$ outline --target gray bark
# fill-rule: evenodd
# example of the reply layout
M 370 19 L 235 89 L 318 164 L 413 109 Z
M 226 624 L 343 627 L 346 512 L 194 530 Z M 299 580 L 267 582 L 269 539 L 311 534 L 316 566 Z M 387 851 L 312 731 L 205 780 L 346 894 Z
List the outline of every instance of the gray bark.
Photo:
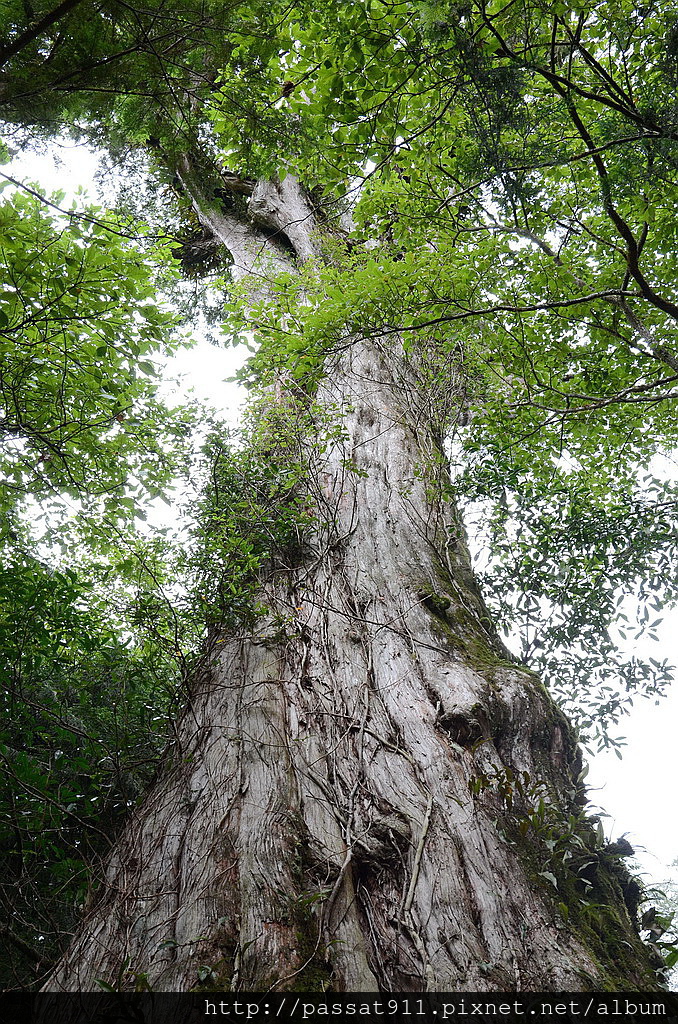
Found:
M 416 362 L 384 339 L 357 342 L 332 358 L 318 402 L 341 412 L 344 432 L 318 462 L 312 488 L 319 515 L 296 564 L 274 568 L 261 587 L 269 612 L 248 635 L 223 636 L 209 667 L 195 680 L 168 768 L 133 814 L 107 862 L 106 876 L 72 946 L 47 987 L 88 990 L 119 977 L 131 988 L 140 973 L 157 989 L 184 990 L 197 986 L 200 968 L 211 968 L 207 987 L 231 990 L 538 990 L 652 986 L 654 974 L 622 901 L 623 872 L 606 863 L 581 817 L 580 758 L 567 723 L 534 675 L 513 662 L 495 634 L 473 577 L 463 530 L 447 495 L 439 432 L 431 427 L 430 388 Z M 293 178 L 285 186 L 258 185 L 250 201 L 250 223 L 197 209 L 243 269 L 256 274 L 270 251 L 276 264 L 284 255 L 270 228 L 281 231 L 301 259 L 313 253 L 312 214 Z M 585 928 L 575 910 L 588 890 L 574 874 L 564 895 L 542 874 L 547 848 L 529 817 L 543 796 L 545 821 L 580 830 L 577 842 L 590 845 L 594 898 L 605 907 L 600 928 Z M 442 387 L 453 410 L 459 386 L 452 367 Z

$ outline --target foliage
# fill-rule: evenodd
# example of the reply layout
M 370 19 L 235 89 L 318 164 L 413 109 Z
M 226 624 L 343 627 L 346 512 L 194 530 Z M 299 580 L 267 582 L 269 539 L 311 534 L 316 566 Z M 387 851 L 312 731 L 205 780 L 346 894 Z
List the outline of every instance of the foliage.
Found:
M 55 6 L 41 0 L 29 6 L 14 1 L 5 5 L 0 43 L 0 108 L 7 123 L 21 127 L 29 124 L 49 137 L 66 125 L 95 136 L 105 128 L 123 150 L 152 139 L 176 140 L 192 136 L 199 118 L 192 117 L 189 103 L 182 112 L 177 112 L 176 95 L 190 96 L 196 105 L 210 91 L 219 61 L 226 59 L 224 21 L 232 16 L 234 29 L 237 23 L 234 7 L 212 0 L 208 2 L 155 0 L 142 6 L 125 4 L 115 1 L 67 0 Z M 215 59 L 205 60 L 206 51 Z
M 224 631 L 239 624 L 252 628 L 258 615 L 265 611 L 261 591 L 262 579 L 266 571 L 301 542 L 301 523 L 306 517 L 306 501 L 293 493 L 301 476 L 288 464 L 282 469 L 264 453 L 236 447 L 220 436 L 214 436 L 208 441 L 207 454 L 211 467 L 209 483 L 194 511 L 194 553 L 189 572 L 193 578 L 193 590 L 210 626 L 223 638 Z
M 189 591 L 206 622 L 207 631 L 222 639 L 230 630 L 245 627 L 253 630 L 259 616 L 265 616 L 267 583 L 295 570 L 322 533 L 324 511 L 320 488 L 313 485 L 327 448 L 342 436 L 342 430 L 331 410 L 319 408 L 291 376 L 286 383 L 278 379 L 249 403 L 241 432 L 231 437 L 217 424 L 209 433 L 202 452 L 205 482 L 199 499 L 192 502 L 188 515 L 192 523 L 192 539 L 183 570 Z
M 527 470 L 513 466 L 511 458 L 470 469 L 459 483 L 471 500 L 467 511 L 478 523 L 477 549 L 493 553 L 481 568 L 486 595 L 498 625 L 519 644 L 519 657 L 538 671 L 579 729 L 581 737 L 596 747 L 613 746 L 619 756 L 618 724 L 638 695 L 658 698 L 672 682 L 673 672 L 667 661 L 640 654 L 633 646 L 657 640 L 665 606 L 676 602 L 675 551 L 676 484 L 645 475 L 610 482 L 601 490 L 599 478 L 571 467 L 553 466 L 549 490 Z
M 678 898 L 678 887 L 674 879 L 669 879 L 656 887 L 646 890 L 640 925 L 647 941 L 653 944 L 667 966 L 667 980 L 671 988 L 675 987 L 676 968 L 678 964 L 678 924 L 676 917 Z M 674 870 L 678 865 L 674 859 L 671 866 Z
M 5 984 L 20 984 L 53 961 L 87 894 L 90 868 L 122 817 L 149 780 L 167 740 L 167 719 L 177 688 L 202 637 L 201 624 L 171 602 L 173 549 L 170 538 L 142 536 L 134 524 L 145 518 L 149 499 L 166 493 L 185 464 L 194 418 L 189 409 L 169 409 L 158 396 L 158 362 L 178 344 L 175 315 L 157 303 L 156 284 L 173 276 L 159 247 L 142 249 L 130 232 L 141 229 L 95 207 L 59 212 L 60 196 L 41 201 L 34 190 L 5 189 L 0 207 L 2 290 L 0 297 L 0 432 L 3 438 L 0 498 L 0 622 L 2 729 L 0 733 L 0 858 L 3 870 L 0 900 L 4 907 L 0 969 Z
M 122 504 L 132 508 L 140 493 L 158 492 L 178 469 L 177 449 L 191 422 L 186 414 L 170 412 L 157 398 L 157 359 L 171 350 L 174 315 L 154 302 L 153 267 L 161 252 L 144 257 L 111 214 L 103 223 L 99 209 L 64 217 L 54 213 L 31 195 L 6 192 L 0 211 L 3 239 L 0 249 L 0 267 L 4 288 L 0 300 L 0 431 L 4 439 L 2 516 L 4 521 L 27 495 L 40 502 L 53 495 L 68 495 L 74 499 L 97 498 L 110 516 Z
M 3 652 L 0 746 L 0 860 L 3 866 L 0 893 L 5 924 L 1 969 L 5 984 L 18 985 L 42 966 L 46 969 L 62 945 L 88 895 L 89 871 L 96 857 L 105 851 L 108 837 L 146 785 L 164 748 L 172 675 L 165 651 L 147 635 L 142 640 L 119 628 L 124 609 L 118 609 L 118 622 L 111 615 L 111 603 L 101 576 L 97 583 L 83 571 L 51 568 L 30 555 L 16 552 L 4 557 L 0 571 L 0 645 Z

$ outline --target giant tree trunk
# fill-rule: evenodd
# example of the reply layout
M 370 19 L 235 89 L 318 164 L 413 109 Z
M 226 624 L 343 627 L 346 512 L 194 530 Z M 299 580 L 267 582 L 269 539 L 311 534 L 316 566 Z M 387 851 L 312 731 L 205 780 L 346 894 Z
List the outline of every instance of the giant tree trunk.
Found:
M 443 456 L 415 365 L 390 343 L 362 340 L 334 358 L 318 400 L 341 411 L 345 434 L 325 455 L 314 486 L 321 517 L 296 568 L 275 572 L 263 584 L 268 612 L 250 635 L 223 636 L 208 670 L 195 680 L 168 768 L 132 816 L 114 848 L 95 902 L 48 988 L 92 989 L 98 979 L 131 986 L 141 973 L 155 989 L 187 990 L 202 982 L 215 990 L 507 990 L 653 987 L 654 973 L 624 905 L 625 871 L 597 843 L 581 812 L 580 757 L 567 722 L 533 674 L 513 663 L 493 631 L 472 574 L 463 531 L 446 494 Z M 258 191 L 255 222 L 281 230 L 294 221 L 299 256 L 309 238 L 297 206 L 286 208 L 282 187 Z M 201 207 L 204 222 L 234 250 L 234 226 Z

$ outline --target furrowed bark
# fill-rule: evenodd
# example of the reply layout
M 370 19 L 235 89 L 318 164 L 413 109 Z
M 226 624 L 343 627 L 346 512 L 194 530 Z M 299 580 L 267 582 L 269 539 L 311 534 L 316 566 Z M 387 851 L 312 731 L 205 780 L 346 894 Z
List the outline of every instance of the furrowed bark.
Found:
M 460 519 L 449 500 L 441 441 L 426 415 L 427 389 L 416 366 L 392 342 L 362 340 L 331 358 L 317 402 L 341 413 L 343 433 L 324 455 L 311 484 L 318 516 L 297 559 L 276 567 L 262 583 L 262 599 L 269 611 L 248 634 L 223 636 L 209 667 L 195 679 L 170 764 L 131 818 L 112 852 L 105 876 L 74 943 L 47 988 L 95 990 L 97 979 L 131 988 L 140 974 L 156 989 L 268 990 L 275 989 L 371 991 L 538 990 L 656 987 L 653 967 L 624 906 L 624 870 L 600 849 L 581 813 L 580 756 L 567 722 L 533 674 L 514 663 L 496 636 L 474 580 Z M 256 271 L 275 228 L 302 259 L 312 251 L 311 213 L 297 184 L 290 182 L 291 206 L 278 185 L 257 186 L 249 210 L 263 251 L 249 243 L 233 254 L 236 262 Z M 576 858 L 555 869 L 550 844 L 569 835 Z M 230 249 L 242 235 L 213 220 L 211 225 Z M 459 385 L 450 375 L 450 401 Z

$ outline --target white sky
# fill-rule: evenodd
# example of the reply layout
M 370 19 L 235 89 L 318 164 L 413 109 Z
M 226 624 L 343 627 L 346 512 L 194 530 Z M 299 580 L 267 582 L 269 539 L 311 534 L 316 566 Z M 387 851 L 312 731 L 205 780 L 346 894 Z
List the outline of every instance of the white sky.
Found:
M 610 815 L 605 821 L 606 832 L 614 839 L 625 832 L 637 852 L 639 861 L 649 881 L 660 881 L 677 872 L 669 872 L 668 865 L 678 857 L 678 817 L 674 793 L 675 752 L 678 747 L 678 687 L 674 686 L 670 695 L 657 704 L 648 700 L 641 701 L 620 727 L 629 742 L 621 761 L 612 753 L 599 754 L 592 761 L 588 778 L 591 801 Z M 235 386 L 224 382 L 242 362 L 246 354 L 232 349 L 220 349 L 200 339 L 196 347 L 179 353 L 170 366 L 170 373 L 182 375 L 186 385 L 191 384 L 197 396 L 224 411 L 228 410 L 236 421 L 242 395 Z M 62 189 L 70 194 L 81 184 L 95 193 L 92 183 L 97 167 L 96 156 L 81 148 L 65 146 L 58 151 L 59 164 L 51 154 L 33 155 L 13 162 L 8 172 L 17 178 L 40 181 L 44 190 Z M 660 660 L 667 657 L 670 663 L 678 663 L 678 616 L 678 611 L 667 617 L 659 632 L 660 642 L 645 648 L 645 652 Z M 636 649 L 628 653 L 641 653 Z

